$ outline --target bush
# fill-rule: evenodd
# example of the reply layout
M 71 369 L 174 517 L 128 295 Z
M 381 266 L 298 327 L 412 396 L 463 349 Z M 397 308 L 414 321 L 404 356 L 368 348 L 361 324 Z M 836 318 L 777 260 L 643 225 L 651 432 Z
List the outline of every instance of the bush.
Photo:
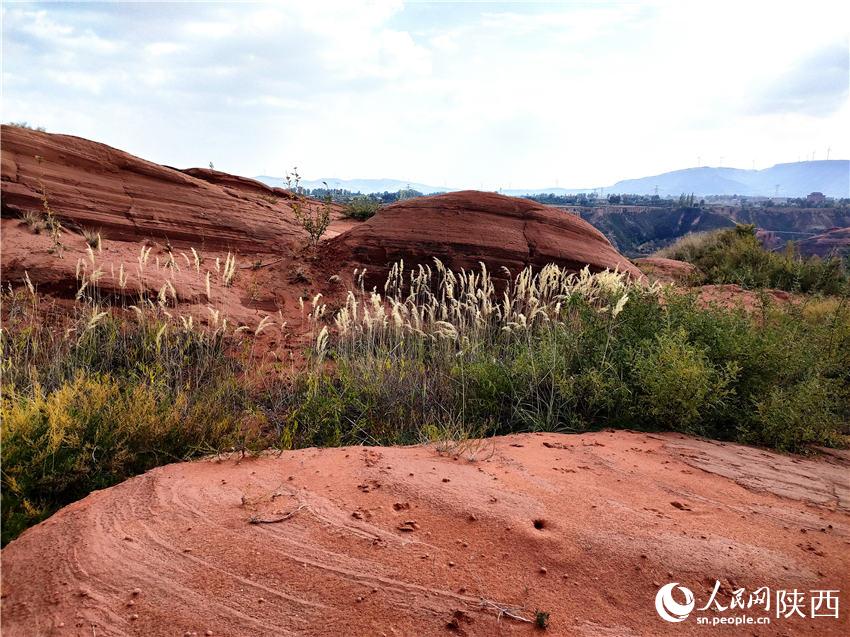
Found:
M 737 362 L 729 361 L 725 368 L 717 369 L 709 360 L 704 350 L 689 342 L 685 330 L 680 327 L 674 330 L 661 332 L 653 340 L 642 347 L 635 361 L 633 372 L 635 387 L 638 393 L 639 418 L 658 429 L 675 429 L 692 433 L 702 433 L 699 422 L 710 420 L 734 390 L 729 388 L 734 383 L 738 370 Z
M 837 258 L 822 259 L 818 257 L 802 258 L 795 254 L 793 243 L 789 242 L 784 253 L 769 252 L 762 247 L 755 235 L 755 227 L 751 225 L 740 225 L 733 229 L 695 235 L 687 235 L 671 246 L 657 253 L 657 255 L 687 261 L 694 264 L 703 274 L 702 283 L 734 283 L 746 288 L 772 288 L 805 293 L 846 294 L 850 288 L 850 278 L 841 260 Z
M 93 490 L 103 488 L 159 465 L 215 451 L 238 443 L 238 415 L 223 409 L 221 388 L 199 391 L 190 396 L 183 392 L 172 393 L 153 383 L 126 383 L 112 377 L 81 373 L 48 394 L 38 388 L 30 395 L 7 390 L 2 401 L 3 435 L 3 542 L 10 540 L 26 527 L 50 514 L 60 506 L 83 497 Z
M 346 206 L 343 213 L 345 217 L 360 220 L 365 220 L 370 218 L 376 214 L 380 207 L 380 203 L 366 196 L 359 196 L 353 198 Z

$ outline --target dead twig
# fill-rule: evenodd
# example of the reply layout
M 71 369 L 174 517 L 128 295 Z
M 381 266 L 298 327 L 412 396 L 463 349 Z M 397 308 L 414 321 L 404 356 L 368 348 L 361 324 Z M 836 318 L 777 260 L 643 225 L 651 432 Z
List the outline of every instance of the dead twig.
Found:
M 285 260 L 285 258 L 279 258 L 277 259 L 263 263 L 257 266 L 255 264 L 251 264 L 240 266 L 238 266 L 238 269 L 255 269 L 264 268 L 281 262 Z
M 533 623 L 533 620 L 530 619 L 517 614 L 518 609 L 509 607 L 502 606 L 490 600 L 481 597 L 480 605 L 484 608 L 491 608 L 497 611 L 497 620 L 501 620 L 502 615 L 514 620 L 529 623 Z
M 256 515 L 252 516 L 248 519 L 249 524 L 272 524 L 281 522 L 291 518 L 299 511 L 307 507 L 307 504 L 303 504 L 290 511 L 281 517 L 268 519 L 262 518 Z

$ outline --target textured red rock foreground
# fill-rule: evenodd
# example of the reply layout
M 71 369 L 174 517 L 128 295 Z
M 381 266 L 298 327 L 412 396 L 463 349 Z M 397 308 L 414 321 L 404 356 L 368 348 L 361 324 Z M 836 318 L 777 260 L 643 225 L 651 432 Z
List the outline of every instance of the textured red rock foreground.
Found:
M 726 596 L 732 589 L 841 589 L 841 619 L 775 619 L 770 626 L 724 627 L 724 634 L 847 635 L 850 581 L 850 463 L 846 457 L 797 458 L 676 435 L 649 435 L 621 431 L 581 435 L 525 434 L 437 451 L 434 447 L 309 449 L 255 458 L 211 460 L 165 466 L 83 499 L 29 530 L 3 550 L 2 618 L 4 636 L 57 635 L 452 635 L 536 634 L 532 625 L 499 613 L 499 607 L 528 619 L 538 610 L 550 612 L 549 634 L 603 636 L 706 634 L 693 618 L 669 625 L 657 616 L 653 602 L 659 586 L 672 581 L 692 589 L 701 607 L 718 579 Z

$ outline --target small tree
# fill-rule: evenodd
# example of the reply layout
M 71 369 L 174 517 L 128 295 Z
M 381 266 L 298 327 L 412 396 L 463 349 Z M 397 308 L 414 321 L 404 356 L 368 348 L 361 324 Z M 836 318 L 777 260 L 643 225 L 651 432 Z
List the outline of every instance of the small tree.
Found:
M 317 246 L 321 238 L 326 231 L 330 223 L 331 201 L 330 193 L 326 195 L 318 209 L 305 204 L 300 185 L 300 176 L 295 167 L 292 172 L 286 174 L 287 189 L 294 195 L 291 205 L 296 220 L 307 233 L 309 237 L 309 245 L 313 247 Z M 329 190 L 327 183 L 323 182 L 327 191 Z

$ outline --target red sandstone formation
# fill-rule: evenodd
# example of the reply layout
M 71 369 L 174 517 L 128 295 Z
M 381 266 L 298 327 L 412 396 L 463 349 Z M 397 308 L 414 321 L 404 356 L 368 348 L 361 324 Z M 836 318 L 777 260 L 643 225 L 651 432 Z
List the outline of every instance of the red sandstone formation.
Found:
M 68 226 L 99 230 L 107 238 L 135 242 L 148 240 L 179 243 L 206 249 L 221 249 L 255 253 L 273 253 L 290 251 L 302 243 L 304 233 L 295 223 L 288 201 L 289 194 L 279 189 L 272 189 L 257 181 L 202 169 L 182 171 L 152 163 L 99 143 L 72 136 L 47 133 L 4 125 L 2 131 L 2 204 L 4 216 L 30 211 L 44 213 L 44 197 L 54 213 Z
M 726 605 L 733 589 L 847 589 L 850 584 L 850 498 L 847 457 L 799 458 L 674 434 L 652 435 L 620 431 L 579 435 L 535 434 L 508 436 L 439 453 L 434 447 L 309 449 L 256 458 L 209 460 L 165 466 L 91 495 L 27 531 L 1 551 L 3 637 L 39 635 L 109 636 L 236 635 L 537 635 L 534 624 L 499 614 L 501 609 L 533 622 L 537 609 L 550 613 L 549 635 L 705 635 L 694 616 L 672 625 L 657 616 L 653 600 L 661 584 L 676 582 L 691 589 L 701 607 L 719 580 Z M 842 597 L 840 619 L 776 619 L 766 626 L 747 626 L 747 635 L 847 635 L 850 625 Z
M 592 271 L 618 269 L 639 277 L 641 272 L 614 249 L 604 235 L 579 217 L 533 201 L 479 191 L 462 191 L 404 201 L 387 207 L 369 220 L 328 242 L 328 251 L 337 262 L 371 268 L 376 282 L 381 279 L 387 264 L 403 259 L 406 265 L 430 262 L 435 256 L 452 269 L 475 268 L 483 261 L 494 272 L 503 266 L 515 273 L 527 265 L 541 266 L 552 263 L 578 270 L 588 265 Z
M 810 256 L 814 255 L 822 257 L 837 256 L 845 256 L 850 255 L 850 228 L 833 228 L 821 234 L 814 236 L 795 242 L 796 249 L 803 255 Z

